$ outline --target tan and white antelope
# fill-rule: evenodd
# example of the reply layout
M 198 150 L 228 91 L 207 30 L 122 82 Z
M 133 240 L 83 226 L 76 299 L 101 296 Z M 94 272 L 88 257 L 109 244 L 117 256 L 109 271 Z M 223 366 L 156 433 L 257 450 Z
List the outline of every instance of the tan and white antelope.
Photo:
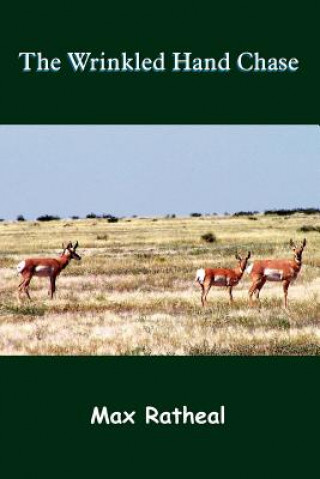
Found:
M 202 290 L 201 295 L 201 302 L 204 307 L 207 300 L 207 296 L 212 285 L 213 286 L 223 286 L 228 288 L 230 301 L 231 302 L 233 301 L 233 297 L 232 292 L 233 287 L 237 285 L 241 279 L 246 268 L 248 259 L 250 258 L 251 254 L 249 251 L 246 257 L 242 257 L 238 254 L 234 255 L 238 261 L 238 265 L 234 269 L 226 268 L 214 268 L 198 269 L 196 275 L 196 280 L 199 284 Z
M 286 259 L 262 260 L 256 260 L 253 264 L 248 267 L 247 272 L 250 273 L 252 280 L 252 284 L 249 290 L 249 299 L 250 305 L 253 305 L 252 297 L 254 293 L 260 303 L 259 296 L 260 292 L 266 281 L 282 282 L 284 294 L 284 307 L 287 308 L 288 304 L 288 289 L 291 282 L 295 280 L 302 266 L 302 254 L 307 242 L 306 239 L 303 240 L 300 247 L 293 243 L 292 239 L 290 239 L 290 246 L 294 254 L 294 259 L 290 260 Z
M 56 278 L 60 273 L 69 263 L 71 259 L 80 260 L 81 258 L 76 252 L 78 245 L 78 240 L 73 246 L 70 241 L 66 246 L 62 245 L 63 251 L 59 258 L 29 258 L 22 261 L 18 264 L 17 269 L 18 273 L 22 275 L 23 279 L 18 288 L 18 295 L 23 292 L 30 298 L 29 287 L 30 282 L 33 276 L 42 277 L 48 277 L 50 281 L 50 286 L 48 294 L 52 300 L 56 288 L 55 287 Z

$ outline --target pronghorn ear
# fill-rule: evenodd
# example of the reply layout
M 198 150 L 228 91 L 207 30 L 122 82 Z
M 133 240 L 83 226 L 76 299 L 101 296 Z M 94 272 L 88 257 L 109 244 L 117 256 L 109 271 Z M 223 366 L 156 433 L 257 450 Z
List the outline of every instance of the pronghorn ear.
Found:
M 77 240 L 73 247 L 73 250 L 76 250 L 78 246 L 78 242 Z
M 251 252 L 249 251 L 247 255 L 247 259 L 249 259 L 251 256 Z
M 302 243 L 302 247 L 304 248 L 306 246 L 307 242 L 306 238 L 305 237 Z
M 241 261 L 241 256 L 237 253 L 236 252 L 235 257 L 236 259 L 240 261 Z
M 65 250 L 66 249 L 64 243 L 62 243 L 62 249 Z

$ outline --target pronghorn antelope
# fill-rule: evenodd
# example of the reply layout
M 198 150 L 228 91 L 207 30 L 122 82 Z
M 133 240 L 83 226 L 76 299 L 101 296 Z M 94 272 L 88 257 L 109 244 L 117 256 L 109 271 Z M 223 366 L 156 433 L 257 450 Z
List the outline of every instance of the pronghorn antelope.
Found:
M 66 246 L 62 245 L 63 251 L 59 258 L 30 258 L 22 261 L 18 264 L 17 269 L 18 273 L 22 275 L 23 279 L 18 288 L 18 296 L 22 292 L 24 292 L 30 300 L 29 285 L 33 276 L 44 277 L 48 277 L 50 281 L 50 288 L 48 293 L 52 300 L 55 290 L 55 286 L 56 278 L 60 273 L 69 263 L 71 259 L 81 260 L 81 257 L 76 252 L 78 245 L 78 240 L 73 246 L 70 241 Z
M 251 275 L 252 280 L 252 284 L 249 290 L 249 301 L 251 306 L 253 304 L 252 297 L 254 293 L 258 301 L 259 299 L 259 294 L 266 281 L 282 281 L 284 294 L 284 307 L 287 308 L 288 304 L 287 298 L 288 296 L 288 289 L 292 281 L 295 280 L 301 268 L 302 262 L 302 254 L 306 244 L 306 239 L 303 240 L 300 247 L 296 247 L 291 238 L 290 245 L 294 254 L 294 259 L 290 260 L 281 259 L 269 260 L 257 260 L 247 268 L 247 272 Z
M 212 268 L 201 269 L 197 270 L 196 276 L 196 280 L 199 284 L 202 290 L 201 296 L 201 300 L 202 306 L 205 306 L 207 296 L 212 285 L 213 286 L 221 286 L 228 287 L 230 302 L 234 301 L 233 300 L 232 291 L 233 287 L 237 285 L 241 279 L 244 272 L 246 268 L 248 259 L 250 258 L 251 254 L 249 251 L 246 257 L 242 257 L 238 254 L 234 255 L 238 261 L 238 265 L 234 269 L 224 268 L 218 268 L 210 269 Z

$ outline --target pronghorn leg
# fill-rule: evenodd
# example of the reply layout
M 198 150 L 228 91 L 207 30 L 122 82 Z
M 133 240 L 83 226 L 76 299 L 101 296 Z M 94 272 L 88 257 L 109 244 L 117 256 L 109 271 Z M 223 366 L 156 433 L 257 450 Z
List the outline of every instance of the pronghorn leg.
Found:
M 253 302 L 252 298 L 253 294 L 256 289 L 256 282 L 253 282 L 249 290 L 249 304 L 252 308 L 253 304 Z
M 18 289 L 18 297 L 20 301 L 20 296 L 22 292 L 26 294 L 26 295 L 31 301 L 31 298 L 28 290 L 29 286 L 32 276 L 28 275 L 23 275 L 23 281 L 19 284 Z
M 203 286 L 202 298 L 202 304 L 204 307 L 207 301 L 207 296 L 211 288 L 211 283 L 209 282 L 205 282 Z
M 287 301 L 288 295 L 288 291 L 290 283 L 290 281 L 286 280 L 284 280 L 283 283 L 284 299 L 284 308 L 287 309 L 288 307 L 288 299 Z
M 29 300 L 31 300 L 31 298 L 29 292 L 29 286 L 31 279 L 31 277 L 28 277 L 24 282 L 23 289 L 25 293 Z
M 230 302 L 231 304 L 233 301 L 232 288 L 234 287 L 230 286 L 228 287 Z
M 263 278 L 258 284 L 255 291 L 256 300 L 259 301 L 259 306 L 261 305 L 260 300 L 259 295 L 260 297 L 260 292 L 266 281 L 266 278 Z
M 253 302 L 252 297 L 254 293 L 256 297 L 256 298 L 259 302 L 259 307 L 260 305 L 260 301 L 259 297 L 260 291 L 264 285 L 266 281 L 266 278 L 260 277 L 256 279 L 254 279 L 252 284 L 249 290 L 249 302 L 250 306 L 253 306 Z
M 199 284 L 201 288 L 201 303 L 203 307 L 204 305 L 204 299 L 205 289 L 203 284 L 201 283 L 199 283 Z
M 17 292 L 17 298 L 20 303 L 21 301 L 21 296 L 23 288 L 24 282 L 26 280 L 22 279 L 24 280 L 19 284 Z
M 24 288 L 24 281 L 26 280 L 24 280 L 19 284 L 18 289 L 18 296 L 20 297 L 21 294 Z
M 29 277 L 28 275 L 22 275 L 23 279 L 19 285 L 18 286 L 18 292 L 22 292 L 24 289 L 24 285 L 26 281 Z
M 49 291 L 50 299 L 53 299 L 53 297 L 55 290 L 55 279 L 54 277 L 50 277 L 50 289 Z

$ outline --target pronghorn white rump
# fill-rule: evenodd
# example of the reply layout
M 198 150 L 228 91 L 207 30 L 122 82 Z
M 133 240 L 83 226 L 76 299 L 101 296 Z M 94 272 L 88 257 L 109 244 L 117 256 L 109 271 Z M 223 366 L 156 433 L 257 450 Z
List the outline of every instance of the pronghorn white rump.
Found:
M 197 281 L 201 284 L 203 284 L 205 277 L 205 269 L 201 268 L 197 270 L 196 275 L 196 281 Z
M 22 273 L 26 265 L 26 260 L 25 262 L 24 260 L 20 262 L 17 266 L 17 273 L 20 274 Z

